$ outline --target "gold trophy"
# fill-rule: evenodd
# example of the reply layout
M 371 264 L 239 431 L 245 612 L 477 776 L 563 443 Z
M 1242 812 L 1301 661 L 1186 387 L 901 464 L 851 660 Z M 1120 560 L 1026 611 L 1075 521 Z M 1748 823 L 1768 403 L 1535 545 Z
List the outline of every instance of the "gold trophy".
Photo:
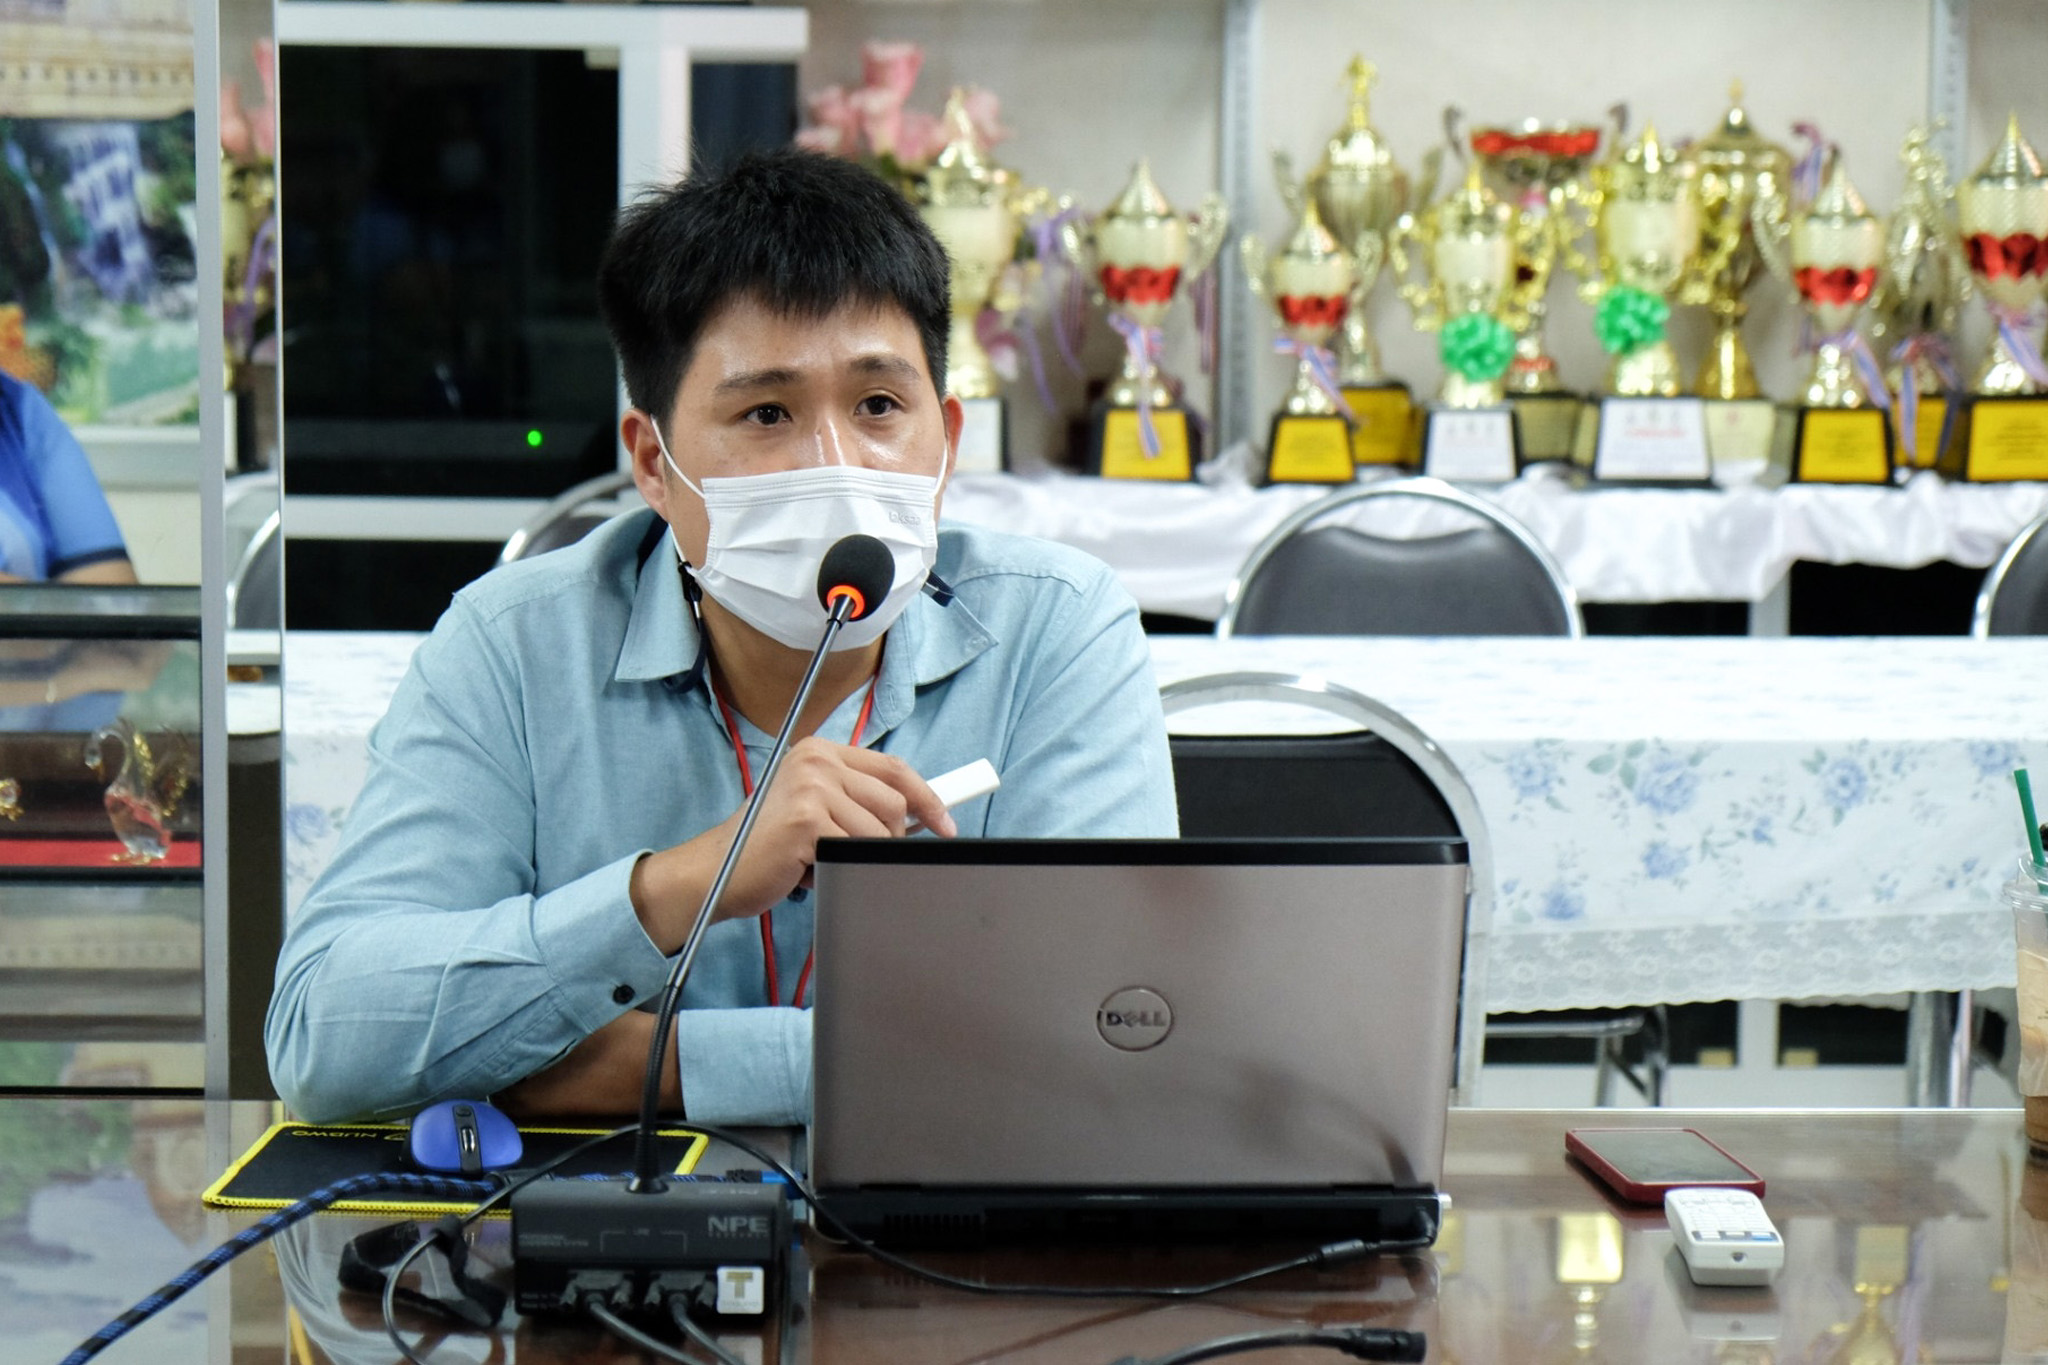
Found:
M 1716 131 L 1693 144 L 1686 154 L 1696 167 L 1705 235 L 1709 241 L 1735 240 L 1724 264 L 1706 280 L 1706 303 L 1715 327 L 1708 356 L 1699 371 L 1691 391 L 1705 398 L 1736 401 L 1757 399 L 1760 394 L 1751 358 L 1742 340 L 1741 325 L 1749 308 L 1744 296 L 1763 265 L 1750 224 L 1755 203 L 1761 198 L 1784 198 L 1793 161 L 1788 150 L 1756 133 L 1743 106 L 1743 88 L 1739 80 L 1730 86 L 1730 105 Z
M 1960 437 L 1962 478 L 1987 481 L 2048 479 L 2048 369 L 2027 333 L 2027 324 L 2048 285 L 2048 178 L 2036 153 L 2021 134 L 2015 117 L 2010 117 L 2003 138 L 1977 173 L 1957 187 L 1958 222 L 1972 277 L 1992 316 L 1997 330 L 1991 351 L 1974 376 L 1966 430 Z
M 1906 174 L 1901 200 L 1890 216 L 1883 270 L 1870 305 L 1870 339 L 1880 358 L 1886 361 L 1886 383 L 1893 396 L 1895 440 L 1903 469 L 1942 466 L 1948 444 L 1950 403 L 1961 387 L 1949 346 L 1959 324 L 1961 303 L 1971 290 L 1968 268 L 1953 221 L 1954 194 L 1945 160 L 1933 145 L 1929 127 L 1914 127 L 1907 133 L 1900 155 Z
M 911 187 L 919 213 L 948 254 L 951 308 L 946 390 L 962 402 L 966 415 L 957 456 L 956 472 L 997 472 L 1006 466 L 1004 401 L 992 359 L 979 339 L 977 323 L 1015 254 L 1020 230 L 1012 177 L 987 162 L 964 104 L 964 92 L 956 87 L 950 95 L 942 119 L 949 140 Z
M 1228 207 L 1219 194 L 1211 194 L 1197 214 L 1185 218 L 1172 207 L 1154 181 L 1147 161 L 1140 159 L 1118 201 L 1091 223 L 1068 222 L 1062 226 L 1063 244 L 1070 257 L 1098 284 L 1097 299 L 1126 343 L 1125 361 L 1094 412 L 1088 471 L 1110 478 L 1191 479 L 1195 459 L 1186 411 L 1178 399 L 1179 386 L 1160 367 L 1163 321 L 1183 277 L 1200 277 L 1213 263 L 1228 229 Z
M 1389 242 L 1389 255 L 1401 296 L 1410 304 L 1417 329 L 1438 332 L 1444 375 L 1424 436 L 1424 471 L 1444 477 L 1475 480 L 1512 480 L 1519 468 L 1519 448 L 1511 412 L 1505 406 L 1505 377 L 1514 354 L 1514 334 L 1527 320 L 1526 298 L 1517 281 L 1516 262 L 1530 232 L 1541 230 L 1486 188 L 1476 162 L 1469 165 L 1463 186 L 1419 215 L 1403 215 Z
M 1290 214 L 1299 219 L 1312 201 L 1326 227 L 1354 259 L 1356 276 L 1334 350 L 1337 378 L 1354 418 L 1353 447 L 1359 464 L 1397 464 L 1406 461 L 1412 403 L 1407 387 L 1385 375 L 1369 324 L 1368 303 L 1383 262 L 1386 235 L 1409 204 L 1410 182 L 1370 120 L 1368 95 L 1377 70 L 1359 55 L 1346 68 L 1351 94 L 1346 121 L 1326 142 L 1320 160 L 1302 181 L 1297 180 L 1289 156 L 1276 151 L 1274 161 L 1281 196 Z M 1433 161 L 1425 178 L 1433 178 Z
M 1544 341 L 1545 297 L 1558 255 L 1566 206 L 1580 198 L 1586 169 L 1599 148 L 1602 130 L 1593 124 L 1545 123 L 1531 118 L 1513 126 L 1483 126 L 1471 130 L 1468 144 L 1497 189 L 1513 203 L 1528 227 L 1519 230 L 1516 269 L 1526 313 L 1505 382 L 1521 435 L 1525 457 L 1533 460 L 1568 459 L 1582 402 L 1577 394 L 1566 392 Z M 1618 139 L 1625 130 L 1626 106 L 1618 104 L 1609 109 L 1613 135 Z M 1455 147 L 1462 116 L 1451 108 L 1444 116 Z
M 1344 323 L 1358 274 L 1356 263 L 1323 222 L 1314 198 L 1304 202 L 1300 223 L 1283 251 L 1271 258 L 1257 235 L 1246 235 L 1240 246 L 1250 288 L 1278 312 L 1282 335 L 1275 348 L 1296 358 L 1295 381 L 1271 425 L 1266 471 L 1266 482 L 1344 483 L 1354 478 L 1355 466 L 1351 438 L 1351 409 L 1342 390 L 1335 359 L 1325 345 Z
M 1886 225 L 1868 210 L 1836 155 L 1819 191 L 1805 207 L 1789 211 L 1782 192 L 1758 198 L 1753 214 L 1755 237 L 1765 263 L 1796 291 L 1806 312 L 1814 360 L 1800 394 L 1789 470 L 1794 481 L 1888 484 L 1892 475 L 1890 400 L 1879 363 L 1855 326 L 1856 317 L 1875 290 L 1885 246 Z
M 1664 145 L 1651 124 L 1641 137 L 1591 167 L 1588 188 L 1576 207 L 1581 227 L 1561 245 L 1567 265 L 1582 278 L 1581 296 L 1595 306 L 1595 335 L 1614 359 L 1597 424 L 1582 424 L 1576 457 L 1591 464 L 1596 477 L 1655 482 L 1700 482 L 1709 476 L 1704 410 L 1697 399 L 1679 399 L 1682 371 L 1666 335 L 1671 300 L 1697 305 L 1708 301 L 1710 282 L 1726 268 L 1742 238 L 1739 229 L 1721 222 L 1711 248 L 1704 249 L 1698 166 Z M 1577 237 L 1589 231 L 1594 249 L 1590 259 L 1579 247 Z

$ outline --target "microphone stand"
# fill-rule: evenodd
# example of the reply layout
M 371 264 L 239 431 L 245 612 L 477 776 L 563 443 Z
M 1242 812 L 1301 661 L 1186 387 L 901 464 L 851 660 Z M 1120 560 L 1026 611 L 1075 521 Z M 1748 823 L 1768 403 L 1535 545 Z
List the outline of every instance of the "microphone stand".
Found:
M 670 1023 L 678 1007 L 683 985 L 725 887 L 737 863 L 831 645 L 846 622 L 863 609 L 857 596 L 836 592 L 832 597 L 826 627 L 772 746 L 768 760 L 741 817 L 740 824 L 665 983 L 656 1014 L 657 1022 L 646 1065 L 630 1192 L 642 1194 L 662 1193 L 668 1187 L 658 1168 L 656 1133 L 662 1066 Z

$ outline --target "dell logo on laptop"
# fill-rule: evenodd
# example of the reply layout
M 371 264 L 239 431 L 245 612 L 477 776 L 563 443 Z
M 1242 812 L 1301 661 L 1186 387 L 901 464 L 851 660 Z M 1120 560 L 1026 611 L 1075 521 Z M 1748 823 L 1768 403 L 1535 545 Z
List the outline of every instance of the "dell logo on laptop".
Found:
M 1155 991 L 1142 987 L 1129 987 L 1116 992 L 1102 1002 L 1096 1017 L 1098 1032 L 1112 1046 L 1124 1051 L 1141 1051 L 1154 1047 L 1166 1038 L 1172 1027 L 1172 1011 L 1166 1000 Z

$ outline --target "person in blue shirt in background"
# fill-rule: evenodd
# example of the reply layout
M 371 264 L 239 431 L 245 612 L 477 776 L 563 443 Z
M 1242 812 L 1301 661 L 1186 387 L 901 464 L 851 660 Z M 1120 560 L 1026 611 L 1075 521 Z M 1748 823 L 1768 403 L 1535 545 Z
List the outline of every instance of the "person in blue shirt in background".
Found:
M 901 193 L 852 164 L 797 150 L 757 154 L 645 197 L 622 215 L 600 269 L 600 296 L 633 404 L 620 429 L 646 510 L 613 519 L 574 546 L 499 569 L 461 592 L 415 657 L 370 745 L 370 770 L 334 860 L 288 925 L 265 1032 L 273 1082 L 304 1119 L 402 1114 L 443 1098 L 494 1096 L 517 1114 L 631 1114 L 655 1028 L 647 1012 L 698 911 L 825 622 L 814 588 L 823 550 L 855 530 L 885 541 L 897 570 L 886 598 L 838 638 L 695 964 L 667 1045 L 663 1107 L 709 1123 L 802 1123 L 810 1110 L 809 871 L 822 837 L 900 837 L 920 822 L 938 836 L 1171 837 L 1178 827 L 1163 716 L 1135 605 L 1100 562 L 1065 547 L 937 521 L 964 414 L 942 388 L 949 317 L 945 253 Z M 924 780 L 985 757 L 1003 785 L 947 813 Z
M 137 580 L 121 532 L 79 443 L 37 388 L 0 371 L 0 733 L 91 731 L 118 714 L 127 688 L 146 684 L 161 663 L 160 652 L 116 642 L 5 639 L 5 583 L 134 584 Z
M 0 582 L 54 581 L 129 585 L 137 581 L 120 530 L 77 440 L 37 389 L 0 371 Z

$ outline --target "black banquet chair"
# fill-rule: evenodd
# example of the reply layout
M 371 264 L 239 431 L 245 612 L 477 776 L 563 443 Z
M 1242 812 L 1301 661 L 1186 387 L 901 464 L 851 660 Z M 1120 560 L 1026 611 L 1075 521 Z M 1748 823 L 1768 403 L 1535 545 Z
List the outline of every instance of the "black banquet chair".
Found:
M 1576 595 L 1552 556 L 1525 526 L 1492 504 L 1436 478 L 1409 478 L 1340 489 L 1292 513 L 1253 549 L 1228 589 L 1215 635 L 1523 635 L 1580 637 L 1585 633 Z M 1404 500 L 1424 512 L 1451 508 L 1456 526 L 1440 534 L 1398 538 L 1361 531 L 1338 519 L 1367 503 L 1391 506 Z
M 2048 635 L 2048 534 L 2044 534 L 2048 516 L 2040 517 L 2021 529 L 1987 573 L 1976 602 L 1972 634 L 1977 637 Z

